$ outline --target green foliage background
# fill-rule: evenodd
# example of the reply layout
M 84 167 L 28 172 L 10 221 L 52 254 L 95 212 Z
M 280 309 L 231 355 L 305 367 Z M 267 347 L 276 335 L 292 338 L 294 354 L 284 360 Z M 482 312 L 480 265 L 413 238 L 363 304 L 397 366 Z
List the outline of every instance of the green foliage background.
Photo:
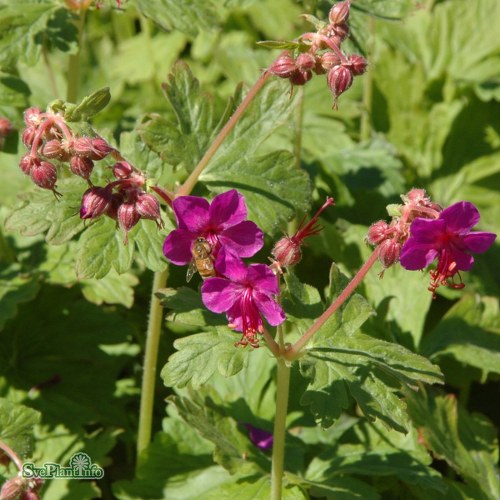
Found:
M 53 480 L 44 485 L 43 499 L 114 498 L 126 499 L 269 498 L 270 456 L 253 446 L 242 423 L 272 431 L 275 397 L 274 362 L 266 350 L 234 349 L 235 337 L 222 318 L 203 309 L 195 280 L 187 288 L 184 269 L 170 267 L 167 288 L 160 293 L 166 311 L 155 410 L 155 440 L 133 468 L 144 334 L 153 273 L 167 268 L 160 246 L 174 223 L 165 211 L 166 229 L 159 233 L 152 221 L 142 221 L 131 233 L 128 247 L 108 219 L 85 226 L 77 215 L 84 182 L 63 177 L 57 185 L 64 198 L 57 203 L 52 194 L 33 187 L 17 166 L 21 153 L 22 111 L 29 105 L 42 107 L 66 96 L 68 57 L 78 49 L 76 18 L 60 0 L 0 0 L 0 115 L 10 119 L 17 130 L 5 142 L 0 157 L 0 438 L 27 460 L 67 464 L 73 453 L 83 451 L 106 470 L 99 482 Z M 500 3 L 496 0 L 356 0 L 352 4 L 350 50 L 363 53 L 369 59 L 369 71 L 342 97 L 335 112 L 324 77 L 317 77 L 291 95 L 287 81 L 269 82 L 203 173 L 194 194 L 209 197 L 236 186 L 245 196 L 250 215 L 266 232 L 266 247 L 255 259 L 265 263 L 273 242 L 333 195 L 337 205 L 322 215 L 323 232 L 308 241 L 301 264 L 288 277 L 283 303 L 289 318 L 287 340 L 294 341 L 327 306 L 370 253 L 363 240 L 369 224 L 386 216 L 385 207 L 413 186 L 422 187 L 442 206 L 468 199 L 481 209 L 480 229 L 498 232 L 500 217 L 500 38 Z M 499 495 L 498 452 L 500 345 L 498 243 L 464 277 L 464 291 L 441 290 L 435 302 L 427 290 L 428 275 L 390 268 L 380 280 L 373 269 L 358 291 L 318 334 L 304 358 L 293 368 L 284 498 L 407 498 L 494 499 Z M 309 29 L 300 13 L 326 17 L 331 3 L 317 0 L 129 0 L 118 10 L 111 1 L 87 13 L 81 55 L 79 108 L 68 107 L 67 116 L 76 122 L 91 117 L 92 126 L 152 179 L 170 191 L 185 180 L 248 89 L 278 53 L 255 45 L 258 40 L 290 40 Z M 0 465 L 0 483 L 15 471 Z M 108 174 L 103 167 L 92 180 L 104 182 Z

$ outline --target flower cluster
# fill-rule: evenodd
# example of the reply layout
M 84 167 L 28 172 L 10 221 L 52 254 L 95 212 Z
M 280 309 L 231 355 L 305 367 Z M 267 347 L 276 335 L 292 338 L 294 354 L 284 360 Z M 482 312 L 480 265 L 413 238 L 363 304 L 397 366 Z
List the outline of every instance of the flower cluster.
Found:
M 367 63 L 366 59 L 359 55 L 345 55 L 341 48 L 341 44 L 349 36 L 349 28 L 347 23 L 350 13 L 350 0 L 345 0 L 334 5 L 329 12 L 328 22 L 314 21 L 317 31 L 305 33 L 299 37 L 297 54 L 287 51 L 282 53 L 269 69 L 271 73 L 281 78 L 288 78 L 292 85 L 304 85 L 311 79 L 314 73 L 318 75 L 327 74 L 327 83 L 334 99 L 334 108 L 337 108 L 337 98 L 352 85 L 354 77 L 362 74 L 366 71 Z
M 251 257 L 263 247 L 263 233 L 254 222 L 246 220 L 247 210 L 243 196 L 234 189 L 214 197 L 211 203 L 202 198 L 194 196 L 183 196 L 175 199 L 173 205 L 178 227 L 167 236 L 164 245 L 164 253 L 171 262 L 177 265 L 195 264 L 205 280 L 201 290 L 203 302 L 208 309 L 217 313 L 226 313 L 230 328 L 243 333 L 242 338 L 236 345 L 259 347 L 258 335 L 264 332 L 263 316 L 271 326 L 276 326 L 285 320 L 285 314 L 275 298 L 279 293 L 279 282 L 271 267 L 264 264 L 252 264 L 247 266 L 240 257 Z M 208 269 L 214 270 L 210 273 L 204 273 Z
M 24 121 L 26 126 L 22 133 L 22 141 L 30 151 L 22 156 L 19 165 L 23 173 L 30 176 L 34 183 L 42 188 L 52 190 L 56 195 L 57 170 L 54 160 L 58 160 L 59 164 L 68 163 L 70 171 L 88 181 L 93 170 L 95 161 L 100 161 L 115 150 L 103 139 L 99 137 L 77 137 L 72 132 L 61 115 L 51 112 L 41 112 L 40 108 L 33 107 L 27 109 L 24 114 Z
M 128 232 L 142 219 L 154 220 L 159 228 L 163 227 L 161 216 L 160 205 L 156 197 L 145 191 L 146 181 L 145 176 L 126 161 L 118 161 L 112 167 L 113 174 L 116 180 L 103 187 L 95 186 L 90 187 L 83 195 L 80 211 L 80 219 L 94 219 L 104 215 L 116 220 L 119 226 L 125 232 L 125 245 L 128 240 Z
M 378 257 L 385 269 L 398 261 L 407 270 L 422 270 L 438 258 L 437 268 L 430 272 L 431 280 L 429 288 L 435 299 L 437 287 L 448 286 L 452 288 L 464 288 L 459 271 L 469 271 L 475 261 L 470 253 L 484 253 L 493 243 L 497 235 L 487 232 L 470 232 L 479 221 L 480 217 L 479 212 L 473 204 L 465 201 L 459 202 L 443 210 L 440 206 L 432 202 L 423 189 L 413 189 L 402 197 L 404 204 L 391 208 L 396 214 L 389 224 L 384 221 L 378 221 L 371 226 L 368 233 L 367 242 L 378 247 Z M 457 276 L 459 281 L 454 281 Z

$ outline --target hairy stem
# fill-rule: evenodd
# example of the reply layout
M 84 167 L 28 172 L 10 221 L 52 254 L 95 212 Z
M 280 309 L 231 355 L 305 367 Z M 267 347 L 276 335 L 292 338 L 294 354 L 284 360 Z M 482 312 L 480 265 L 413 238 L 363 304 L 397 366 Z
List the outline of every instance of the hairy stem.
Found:
M 79 13 L 79 18 L 77 22 L 78 38 L 78 49 L 76 53 L 69 56 L 68 78 L 67 89 L 67 101 L 70 102 L 76 103 L 78 96 L 80 69 L 80 58 L 83 39 L 85 16 L 86 11 L 82 9 Z
M 139 422 L 137 444 L 137 455 L 146 448 L 150 442 L 152 430 L 152 420 L 157 367 L 158 352 L 161 330 L 163 309 L 158 298 L 154 295 L 159 289 L 166 286 L 168 271 L 164 271 L 155 273 L 152 287 L 152 291 L 144 357 Z
M 282 497 L 282 490 L 284 466 L 286 426 L 286 421 L 288 404 L 290 381 L 290 368 L 283 357 L 277 358 L 277 388 L 276 411 L 274 424 L 272 458 L 271 483 L 271 500 L 280 500 Z M 278 330 L 280 347 L 284 345 L 282 331 L 280 327 Z
M 7 444 L 0 440 L 0 450 L 4 450 L 3 451 L 17 467 L 20 472 L 23 468 L 23 465 L 17 454 L 10 448 Z
M 290 349 L 286 351 L 285 355 L 287 359 L 292 360 L 296 359 L 300 354 L 301 350 L 319 329 L 342 305 L 354 291 L 366 275 L 378 258 L 378 249 L 375 249 L 370 257 L 363 265 L 354 277 L 342 292 L 336 299 L 313 324 L 306 332 Z
M 177 192 L 176 195 L 181 196 L 189 195 L 193 189 L 199 177 L 222 143 L 234 127 L 256 95 L 264 85 L 271 74 L 266 70 L 260 77 L 249 91 L 234 113 L 224 126 L 220 131 L 215 139 L 198 164 Z

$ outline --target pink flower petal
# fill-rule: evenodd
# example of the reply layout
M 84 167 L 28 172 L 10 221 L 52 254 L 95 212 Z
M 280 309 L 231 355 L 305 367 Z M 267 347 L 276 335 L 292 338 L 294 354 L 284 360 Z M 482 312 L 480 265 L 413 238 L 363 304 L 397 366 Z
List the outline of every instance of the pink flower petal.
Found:
M 451 258 L 456 264 L 456 269 L 459 270 L 466 271 L 470 270 L 474 263 L 474 257 L 460 250 L 454 249 L 452 252 Z
M 177 198 L 173 202 L 173 209 L 176 216 L 178 228 L 191 231 L 200 235 L 208 228 L 209 218 L 209 202 L 203 198 L 192 196 L 182 196 Z
M 258 309 L 263 315 L 271 326 L 276 326 L 282 323 L 286 318 L 284 311 L 278 303 L 268 296 L 258 291 L 254 291 L 254 299 Z
M 247 216 L 247 211 L 243 195 L 242 195 L 234 189 L 215 196 L 210 205 L 209 212 L 209 220 L 211 229 L 216 229 L 223 230 L 235 225 L 245 220 Z
M 410 227 L 410 238 L 408 242 L 412 241 L 422 244 L 428 243 L 436 246 L 446 233 L 446 225 L 445 221 L 438 219 L 434 220 L 430 219 L 417 218 L 412 223 Z
M 223 247 L 222 247 L 218 254 L 215 264 L 216 271 L 232 281 L 239 283 L 245 283 L 247 279 L 247 268 L 241 259 L 232 253 L 228 251 Z
M 424 268 L 433 262 L 438 255 L 438 251 L 431 243 L 421 244 L 408 240 L 403 247 L 400 254 L 400 262 L 403 267 L 408 270 L 419 270 Z
M 168 260 L 177 265 L 187 265 L 192 259 L 192 255 L 191 250 L 193 242 L 197 235 L 184 229 L 177 229 L 170 232 L 170 233 L 165 240 L 163 247 L 163 251 Z
M 208 309 L 216 313 L 221 313 L 225 312 L 231 308 L 236 301 L 237 303 L 242 292 L 240 285 L 229 281 L 223 278 L 213 277 L 205 280 L 201 289 L 203 303 Z
M 244 221 L 224 230 L 219 236 L 219 240 L 222 245 L 241 257 L 251 257 L 257 253 L 263 246 L 263 233 L 253 221 Z
M 446 221 L 446 231 L 458 234 L 467 234 L 473 226 L 474 226 L 479 222 L 480 216 L 478 209 L 471 203 L 466 201 L 462 201 L 452 205 L 441 212 L 438 219 Z
M 278 279 L 276 276 L 268 266 L 264 264 L 251 264 L 248 269 L 248 280 L 252 285 L 256 289 L 268 294 L 279 295 L 279 288 Z
M 488 250 L 495 240 L 496 238 L 496 234 L 488 232 L 473 232 L 463 237 L 463 242 L 466 250 L 470 252 L 477 253 L 483 253 Z

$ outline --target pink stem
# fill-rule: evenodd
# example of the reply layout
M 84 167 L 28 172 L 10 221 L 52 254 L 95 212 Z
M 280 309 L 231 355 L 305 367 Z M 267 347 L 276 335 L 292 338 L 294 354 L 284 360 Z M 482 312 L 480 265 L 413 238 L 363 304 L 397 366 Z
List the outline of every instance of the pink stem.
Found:
M 20 471 L 23 469 L 23 465 L 21 461 L 17 455 L 10 447 L 0 440 L 0 449 L 4 451 L 6 455 L 7 455 Z
M 299 357 L 301 350 L 313 336 L 324 324 L 340 307 L 354 291 L 366 275 L 378 258 L 378 249 L 375 249 L 369 259 L 363 265 L 355 276 L 337 298 L 312 325 L 309 329 L 291 348 L 286 351 L 285 356 L 288 360 L 293 360 Z

